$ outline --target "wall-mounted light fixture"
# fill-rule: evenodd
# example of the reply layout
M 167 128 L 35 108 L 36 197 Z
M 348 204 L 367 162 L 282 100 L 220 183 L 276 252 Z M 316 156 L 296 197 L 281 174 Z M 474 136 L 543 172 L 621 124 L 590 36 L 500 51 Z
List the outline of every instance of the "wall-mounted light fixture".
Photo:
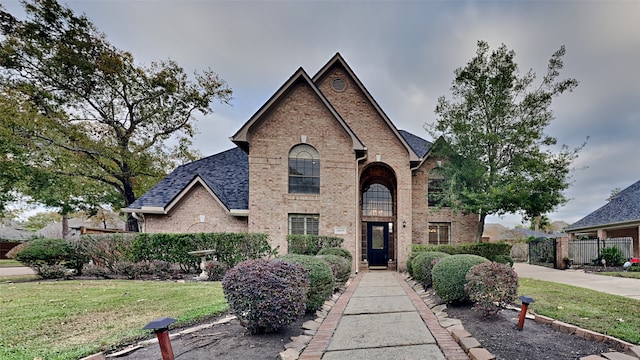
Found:
M 406 228 L 406 224 L 407 226 L 406 221 L 403 221 L 402 223 L 402 227 L 405 228 Z

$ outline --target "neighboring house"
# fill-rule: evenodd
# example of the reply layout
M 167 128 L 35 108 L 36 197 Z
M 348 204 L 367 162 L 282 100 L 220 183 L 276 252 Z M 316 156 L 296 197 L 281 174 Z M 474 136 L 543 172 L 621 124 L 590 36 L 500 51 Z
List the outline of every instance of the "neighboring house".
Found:
M 312 78 L 300 67 L 258 111 L 230 138 L 236 147 L 212 156 L 181 166 L 123 211 L 131 213 L 140 220 L 142 232 L 256 232 L 269 234 L 271 243 L 283 253 L 287 251 L 286 234 L 314 234 L 344 237 L 343 247 L 354 254 L 354 271 L 370 267 L 404 269 L 412 243 L 451 244 L 475 241 L 478 221 L 477 215 L 454 214 L 448 207 L 434 212 L 438 197 L 427 196 L 441 191 L 439 179 L 430 177 L 430 171 L 442 163 L 432 155 L 435 144 L 396 128 L 341 56 L 337 54 Z
M 627 188 L 621 191 L 611 200 L 605 205 L 576 222 L 565 229 L 571 239 L 575 239 L 580 236 L 586 236 L 593 238 L 605 239 L 610 238 L 631 237 L 633 240 L 633 257 L 640 257 L 640 187 L 640 180 Z

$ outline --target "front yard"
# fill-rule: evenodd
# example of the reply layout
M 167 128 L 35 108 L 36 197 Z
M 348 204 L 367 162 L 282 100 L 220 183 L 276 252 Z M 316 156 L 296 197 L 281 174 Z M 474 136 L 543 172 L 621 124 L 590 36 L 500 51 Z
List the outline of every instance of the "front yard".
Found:
M 38 281 L 19 283 L 0 283 L 0 312 L 3 316 L 3 324 L 0 328 L 0 359 L 7 360 L 60 359 L 77 359 L 150 334 L 142 329 L 150 321 L 160 317 L 172 317 L 178 320 L 177 325 L 182 325 L 222 313 L 228 308 L 219 282 L 134 281 L 130 280 L 73 280 L 69 281 Z

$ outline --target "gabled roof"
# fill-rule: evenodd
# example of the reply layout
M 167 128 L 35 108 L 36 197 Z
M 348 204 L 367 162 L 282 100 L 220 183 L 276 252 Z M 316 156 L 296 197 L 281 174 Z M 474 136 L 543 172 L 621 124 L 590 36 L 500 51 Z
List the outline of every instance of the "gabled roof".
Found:
M 248 210 L 248 155 L 238 147 L 232 149 L 180 166 L 146 193 L 122 211 L 127 212 L 156 212 L 165 213 L 196 183 L 203 183 L 228 210 Z
M 249 194 L 248 181 L 249 167 L 247 154 L 241 148 L 237 147 L 232 149 L 180 166 L 127 208 L 121 210 L 127 212 L 150 213 L 167 213 L 194 185 L 199 184 L 205 186 L 228 211 L 237 210 L 248 210 L 248 198 Z M 417 136 L 400 129 L 400 133 L 412 147 L 417 154 L 426 153 L 431 143 Z
M 565 231 L 571 231 L 609 226 L 624 225 L 625 223 L 640 222 L 640 181 L 638 181 L 616 195 L 613 199 L 603 206 L 566 228 Z
M 412 148 L 401 135 L 398 130 L 362 83 L 349 66 L 339 52 L 338 52 L 318 72 L 313 78 L 314 83 L 318 82 L 331 68 L 338 64 L 346 70 L 349 75 L 354 81 L 360 90 L 371 104 L 379 115 L 385 122 L 392 131 L 407 150 L 409 154 L 410 162 L 417 162 L 422 159 L 414 152 Z
M 305 71 L 300 67 L 279 89 L 238 131 L 229 139 L 248 153 L 249 149 L 249 141 L 248 134 L 252 127 L 258 126 L 261 119 L 292 87 L 301 82 L 307 85 L 316 95 L 320 101 L 327 109 L 344 130 L 351 139 L 353 144 L 353 149 L 357 151 L 362 151 L 366 150 L 366 146 L 361 141 L 331 104 L 318 88 Z
M 431 148 L 433 144 L 430 142 L 404 130 L 398 130 L 398 131 L 407 144 L 408 144 L 417 156 L 421 158 L 424 158 Z

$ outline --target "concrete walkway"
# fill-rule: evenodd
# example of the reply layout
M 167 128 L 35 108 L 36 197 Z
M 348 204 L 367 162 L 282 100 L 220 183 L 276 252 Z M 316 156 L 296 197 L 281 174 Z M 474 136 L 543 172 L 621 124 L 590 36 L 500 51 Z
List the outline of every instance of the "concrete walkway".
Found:
M 442 327 L 433 313 L 399 273 L 387 271 L 373 271 L 363 273 L 355 277 L 350 285 L 336 302 L 311 341 L 300 356 L 300 360 L 370 359 L 440 360 L 449 359 L 470 359 L 447 330 Z
M 541 266 L 532 265 L 525 263 L 515 263 L 514 267 L 519 277 L 530 278 L 554 282 L 586 288 L 593 290 L 640 300 L 640 279 L 633 279 L 598 275 L 591 273 L 586 273 L 582 270 L 575 270 L 571 269 L 565 270 L 558 270 Z

